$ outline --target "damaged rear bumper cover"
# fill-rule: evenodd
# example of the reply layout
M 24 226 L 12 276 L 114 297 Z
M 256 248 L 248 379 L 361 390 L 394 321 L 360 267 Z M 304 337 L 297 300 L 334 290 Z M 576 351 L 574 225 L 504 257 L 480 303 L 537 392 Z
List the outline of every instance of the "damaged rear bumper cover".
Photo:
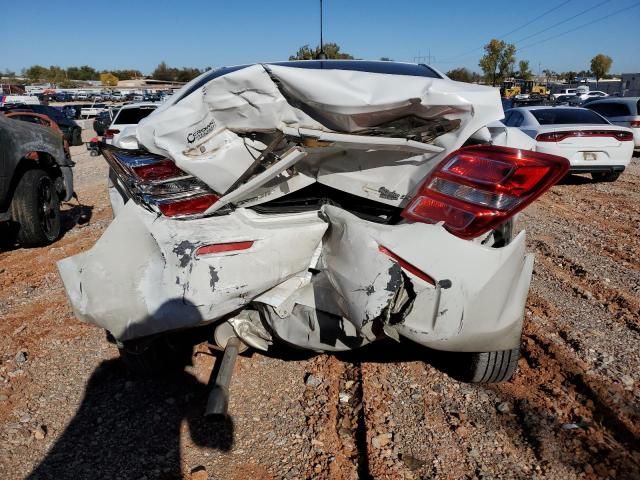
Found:
M 252 308 L 260 313 L 261 320 L 279 339 L 316 350 L 344 350 L 368 343 L 381 336 L 404 337 L 430 348 L 453 351 L 490 351 L 514 349 L 519 345 L 524 308 L 533 267 L 533 256 L 525 254 L 525 236 L 523 231 L 506 247 L 492 248 L 457 238 L 438 225 L 420 224 L 383 225 L 366 221 L 336 206 L 325 206 L 313 212 L 263 216 L 243 207 L 225 215 L 182 222 L 159 216 L 129 201 L 92 249 L 57 263 L 76 317 L 104 328 L 123 341 L 168 331 L 198 326 L 231 317 L 241 309 Z M 240 248 L 206 248 L 202 247 L 237 244 Z

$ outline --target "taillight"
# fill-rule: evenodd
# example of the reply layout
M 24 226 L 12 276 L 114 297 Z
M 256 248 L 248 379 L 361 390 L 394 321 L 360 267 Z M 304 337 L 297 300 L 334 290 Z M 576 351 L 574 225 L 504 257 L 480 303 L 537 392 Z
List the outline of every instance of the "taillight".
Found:
M 207 194 L 200 196 L 187 198 L 169 199 L 165 201 L 161 201 L 157 205 L 163 215 L 171 217 L 191 215 L 202 213 L 215 203 L 220 198 L 214 194 Z
M 640 120 L 630 121 L 630 127 L 639 128 L 640 128 Z
M 253 241 L 242 241 L 240 242 L 232 242 L 215 244 L 203 245 L 197 248 L 195 253 L 197 257 L 198 256 L 221 253 L 232 252 L 237 251 L 246 250 L 252 247 L 254 243 Z
M 467 239 L 474 238 L 496 227 L 527 206 L 563 177 L 569 170 L 569 160 L 558 156 L 506 147 L 490 146 L 470 146 L 454 152 L 442 161 L 429 175 L 418 190 L 416 195 L 402 212 L 402 216 L 410 221 L 433 223 L 444 222 L 444 227 L 457 236 Z
M 589 137 L 611 137 L 621 141 L 628 141 L 633 140 L 633 135 L 631 132 L 611 130 L 582 130 L 578 131 L 562 131 L 542 133 L 536 136 L 536 140 L 540 142 L 559 142 L 567 138 L 578 137 L 576 138 Z
M 102 148 L 104 157 L 115 172 L 131 198 L 139 204 L 148 209 L 168 217 L 191 217 L 201 215 L 218 200 L 219 196 L 208 187 L 205 183 L 180 169 L 172 160 L 146 152 L 120 149 L 107 145 Z
M 177 167 L 173 161 L 166 159 L 154 163 L 132 167 L 132 169 L 139 178 L 144 181 L 155 181 L 178 177 L 185 176 L 185 173 Z
M 107 129 L 103 136 L 103 139 L 113 139 L 113 138 L 115 134 L 119 134 L 121 132 L 117 129 Z
M 382 253 L 388 256 L 398 263 L 400 267 L 416 276 L 421 279 L 432 285 L 435 285 L 435 280 L 430 276 L 416 267 L 409 263 L 387 248 L 379 244 L 378 250 Z

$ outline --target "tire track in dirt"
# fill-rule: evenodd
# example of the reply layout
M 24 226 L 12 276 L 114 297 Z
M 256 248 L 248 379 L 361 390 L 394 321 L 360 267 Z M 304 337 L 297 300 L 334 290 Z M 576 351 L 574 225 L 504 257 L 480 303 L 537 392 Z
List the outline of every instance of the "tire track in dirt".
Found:
M 526 440 L 532 447 L 543 468 L 542 472 L 552 478 L 548 468 L 562 460 L 560 456 L 570 455 L 570 466 L 577 472 L 584 472 L 587 478 L 640 478 L 640 419 L 633 392 L 624 390 L 622 386 L 612 383 L 605 377 L 596 373 L 569 348 L 563 344 L 562 335 L 556 336 L 550 335 L 540 324 L 553 325 L 553 317 L 558 313 L 554 306 L 538 296 L 532 295 L 528 305 L 534 317 L 526 322 L 521 350 L 522 356 L 517 374 L 511 382 L 490 387 L 495 391 L 509 397 L 514 404 L 518 422 Z
M 549 273 L 576 294 L 589 301 L 597 301 L 606 307 L 613 317 L 622 321 L 630 329 L 640 333 L 640 298 L 617 287 L 611 286 L 601 278 L 593 275 L 584 266 L 560 253 L 553 252 L 551 246 L 542 239 L 536 239 L 531 242 L 538 253 L 543 254 L 538 256 L 537 261 L 543 263 Z
M 360 388 L 359 373 L 354 367 L 339 361 L 333 356 L 321 355 L 310 361 L 305 380 L 307 385 L 301 401 L 309 431 L 312 449 L 309 454 L 305 478 L 321 478 L 351 480 L 358 480 L 361 462 L 357 436 L 358 415 L 361 408 L 356 390 Z M 356 408 L 347 409 L 348 404 Z M 349 390 L 349 395 L 343 389 Z M 341 406 L 341 391 L 343 401 Z

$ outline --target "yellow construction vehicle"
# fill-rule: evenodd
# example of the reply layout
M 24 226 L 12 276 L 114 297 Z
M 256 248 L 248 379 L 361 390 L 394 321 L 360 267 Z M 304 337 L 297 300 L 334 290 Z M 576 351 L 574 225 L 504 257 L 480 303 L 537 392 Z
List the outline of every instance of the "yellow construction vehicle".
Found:
M 551 92 L 545 84 L 532 81 L 527 81 L 520 79 L 510 79 L 504 81 L 500 89 L 503 97 L 512 98 L 521 94 L 538 95 L 542 97 L 547 97 Z

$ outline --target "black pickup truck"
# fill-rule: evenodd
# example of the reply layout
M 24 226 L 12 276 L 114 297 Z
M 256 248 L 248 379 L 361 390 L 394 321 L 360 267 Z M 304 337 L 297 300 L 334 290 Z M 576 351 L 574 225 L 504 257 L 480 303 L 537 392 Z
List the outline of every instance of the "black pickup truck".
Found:
M 8 118 L 0 114 L 0 233 L 5 244 L 10 236 L 10 241 L 16 240 L 24 247 L 40 246 L 51 243 L 59 237 L 61 229 L 60 202 L 69 200 L 73 194 L 73 161 L 65 154 L 62 134 L 47 127 Z

